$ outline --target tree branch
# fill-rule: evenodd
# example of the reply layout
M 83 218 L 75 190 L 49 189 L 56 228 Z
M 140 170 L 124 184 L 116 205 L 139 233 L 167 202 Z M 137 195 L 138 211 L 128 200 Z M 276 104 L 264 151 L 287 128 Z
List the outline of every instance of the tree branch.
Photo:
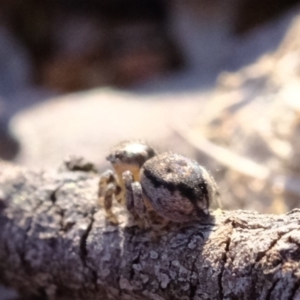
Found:
M 217 213 L 211 223 L 203 224 L 191 224 L 173 227 L 156 241 L 151 240 L 151 233 L 127 226 L 127 213 L 122 207 L 115 207 L 120 221 L 119 226 L 107 225 L 102 210 L 97 207 L 97 190 L 99 175 L 83 172 L 48 172 L 27 170 L 0 162 L 0 281 L 16 288 L 24 295 L 45 295 L 50 299 L 231 299 L 299 299 L 300 295 L 300 210 L 296 209 L 285 215 L 263 215 L 249 211 L 237 211 Z

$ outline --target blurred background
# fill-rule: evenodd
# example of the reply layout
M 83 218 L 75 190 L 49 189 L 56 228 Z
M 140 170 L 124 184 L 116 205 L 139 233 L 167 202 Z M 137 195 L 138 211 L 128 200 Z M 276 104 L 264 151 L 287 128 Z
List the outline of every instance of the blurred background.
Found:
M 81 0 L 0 0 L 0 158 L 31 168 L 58 169 L 67 154 L 80 155 L 95 163 L 101 172 L 108 167 L 105 157 L 113 145 L 122 140 L 143 139 L 161 151 L 170 150 L 192 157 L 211 171 L 218 182 L 224 209 L 253 209 L 263 213 L 283 213 L 300 205 L 300 5 L 297 0 Z M 0 289 L 0 299 L 15 299 L 15 292 L 4 292 Z
M 108 167 L 105 156 L 116 142 L 129 139 L 143 139 L 161 151 L 170 150 L 192 157 L 210 169 L 219 184 L 225 208 L 242 208 L 275 213 L 284 212 L 299 205 L 300 183 L 297 178 L 300 169 L 298 131 L 300 112 L 299 86 L 300 8 L 297 0 L 183 0 L 72 0 L 16 0 L 1 0 L 0 7 L 0 157 L 31 168 L 58 168 L 68 154 L 81 155 L 96 164 L 101 171 Z

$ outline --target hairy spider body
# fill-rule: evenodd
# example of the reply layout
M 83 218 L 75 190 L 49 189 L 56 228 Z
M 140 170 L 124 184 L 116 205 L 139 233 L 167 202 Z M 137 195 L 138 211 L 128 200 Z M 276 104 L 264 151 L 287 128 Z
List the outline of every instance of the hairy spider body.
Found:
M 205 168 L 201 166 L 195 161 L 178 154 L 172 153 L 163 153 L 153 158 L 145 163 L 141 169 L 140 182 L 145 196 L 151 204 L 153 208 L 160 216 L 173 222 L 188 222 L 193 220 L 205 218 L 209 213 L 209 208 L 217 195 L 217 187 L 214 180 Z

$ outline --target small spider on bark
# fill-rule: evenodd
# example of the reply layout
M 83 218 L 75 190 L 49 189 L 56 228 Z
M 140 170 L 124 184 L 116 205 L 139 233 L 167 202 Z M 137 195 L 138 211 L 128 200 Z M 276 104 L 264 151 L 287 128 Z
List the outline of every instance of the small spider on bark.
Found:
M 98 197 L 100 202 L 104 207 L 107 219 L 114 224 L 118 223 L 117 217 L 115 215 L 112 211 L 112 206 L 114 198 L 121 204 L 126 206 L 126 192 L 125 185 L 122 174 L 128 170 L 133 178 L 132 180 L 138 182 L 140 177 L 140 169 L 147 160 L 155 156 L 156 154 L 155 150 L 144 142 L 126 141 L 118 144 L 114 147 L 106 158 L 111 164 L 114 171 L 110 170 L 105 171 L 100 177 Z M 129 206 L 127 210 L 131 211 L 136 220 L 137 217 Z
M 126 206 L 127 210 L 129 211 L 140 228 L 153 228 L 159 223 L 164 226 L 170 222 L 177 223 L 184 223 L 199 220 L 205 220 L 209 215 L 209 208 L 213 206 L 218 207 L 218 191 L 217 186 L 213 178 L 207 170 L 195 161 L 181 155 L 170 152 L 165 152 L 160 154 L 156 154 L 155 150 L 146 144 L 141 142 L 124 142 L 117 145 L 111 152 L 107 158 L 111 163 L 115 172 L 109 170 L 103 173 L 100 180 L 99 189 L 99 198 L 104 207 L 108 220 L 116 225 L 118 221 L 111 209 L 114 197 L 120 203 Z

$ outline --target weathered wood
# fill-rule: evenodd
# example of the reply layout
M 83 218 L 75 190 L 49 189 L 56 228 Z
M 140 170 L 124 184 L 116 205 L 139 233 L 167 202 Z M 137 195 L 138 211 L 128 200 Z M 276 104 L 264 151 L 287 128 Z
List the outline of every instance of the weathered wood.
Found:
M 18 289 L 24 295 L 46 295 L 51 299 L 239 299 L 300 299 L 300 210 L 296 209 L 285 215 L 263 215 L 249 211 L 228 211 L 216 214 L 215 219 L 205 224 L 192 224 L 179 228 L 175 226 L 156 241 L 152 241 L 149 232 L 143 232 L 136 228 L 127 226 L 127 212 L 120 207 L 116 208 L 120 221 L 119 227 L 106 224 L 102 211 L 96 204 L 98 175 L 81 172 L 57 172 L 31 171 L 0 163 L 0 281 Z

